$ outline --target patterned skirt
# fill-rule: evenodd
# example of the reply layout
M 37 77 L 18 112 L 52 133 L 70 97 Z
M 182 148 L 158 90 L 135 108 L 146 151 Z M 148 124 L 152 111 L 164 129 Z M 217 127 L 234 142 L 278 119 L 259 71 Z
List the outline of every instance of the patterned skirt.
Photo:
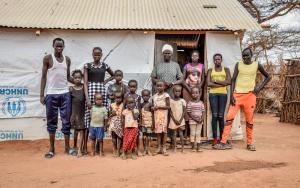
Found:
M 119 138 L 122 138 L 123 136 L 123 130 L 121 122 L 121 118 L 117 116 L 115 116 L 111 118 L 110 123 L 110 128 L 109 126 L 110 131 L 115 133 Z
M 99 82 L 88 82 L 88 96 L 90 100 L 92 105 L 94 104 L 94 96 L 96 92 L 98 92 L 102 94 L 103 100 L 103 107 L 104 105 L 107 109 L 108 108 L 106 92 L 106 89 L 104 84 Z M 88 128 L 90 127 L 90 123 L 91 119 L 90 111 L 86 104 L 85 111 L 85 127 Z
M 123 149 L 125 152 L 134 150 L 136 148 L 137 144 L 138 129 L 139 128 L 132 128 L 124 128 L 124 132 L 123 145 Z

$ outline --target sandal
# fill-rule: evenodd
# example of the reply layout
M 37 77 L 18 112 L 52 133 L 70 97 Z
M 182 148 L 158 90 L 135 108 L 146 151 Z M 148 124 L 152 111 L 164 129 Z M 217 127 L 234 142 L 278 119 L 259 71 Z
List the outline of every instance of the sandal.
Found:
M 197 146 L 197 152 L 203 152 L 203 151 L 200 146 L 200 143 L 198 143 Z
M 66 154 L 74 156 L 77 156 L 78 153 L 77 150 L 71 149 L 67 150 L 69 151 L 65 151 Z
M 214 144 L 213 149 L 220 150 L 225 150 L 226 148 L 226 144 L 220 143 L 215 145 Z
M 252 151 L 256 151 L 255 145 L 251 144 L 250 144 L 248 145 L 247 146 L 247 150 Z
M 55 154 L 53 154 L 55 153 L 50 151 L 44 155 L 45 158 L 49 158 L 49 159 L 54 157 Z

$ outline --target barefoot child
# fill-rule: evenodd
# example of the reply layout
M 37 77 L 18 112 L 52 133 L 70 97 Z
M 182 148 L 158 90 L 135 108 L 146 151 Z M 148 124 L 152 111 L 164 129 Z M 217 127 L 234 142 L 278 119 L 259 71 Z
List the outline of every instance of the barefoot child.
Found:
M 71 86 L 69 89 L 71 95 L 72 105 L 72 112 L 70 120 L 71 124 L 71 127 L 74 128 L 74 144 L 75 154 L 76 152 L 78 157 L 82 156 L 83 150 L 86 143 L 84 143 L 84 134 L 85 128 L 84 124 L 85 104 L 85 97 L 83 85 L 81 82 L 83 77 L 81 70 L 74 70 L 72 74 L 72 75 L 74 82 L 74 86 Z M 77 151 L 77 140 L 78 134 L 80 139 L 79 140 L 80 146 L 78 152 Z
M 124 96 L 124 104 L 128 104 L 127 103 L 126 101 L 129 96 L 132 96 L 134 100 L 134 108 L 138 109 L 140 105 L 141 100 L 141 96 L 136 93 L 138 86 L 138 82 L 135 80 L 131 80 L 128 82 L 128 86 L 129 92 L 127 92 Z M 128 107 L 126 106 L 125 106 L 126 108 Z
M 200 152 L 201 134 L 202 127 L 203 121 L 203 114 L 205 110 L 203 102 L 199 100 L 200 94 L 199 88 L 195 87 L 194 86 L 191 90 L 192 99 L 187 105 L 187 112 L 189 117 L 190 133 L 190 140 L 192 147 L 192 151 L 196 151 Z
M 144 155 L 152 155 L 150 151 L 150 134 L 151 134 L 154 127 L 153 120 L 153 113 L 151 109 L 152 105 L 149 101 L 150 97 L 151 94 L 149 90 L 145 89 L 142 92 L 142 96 L 143 102 L 141 105 L 141 127 L 143 134 Z
M 136 159 L 137 157 L 136 148 L 138 132 L 138 121 L 139 113 L 138 109 L 135 109 L 135 101 L 133 96 L 128 96 L 126 102 L 127 109 L 124 109 L 122 113 L 122 121 L 124 129 L 123 138 L 123 151 L 122 158 L 126 160 L 127 154 L 127 153 L 131 151 L 132 159 Z
M 181 152 L 183 152 L 184 148 L 184 141 L 183 132 L 185 129 L 185 124 L 184 117 L 186 109 L 186 102 L 184 99 L 180 98 L 182 90 L 182 86 L 180 85 L 175 85 L 173 88 L 174 99 L 170 99 L 170 114 L 171 120 L 170 118 L 169 127 L 171 131 L 172 129 L 172 143 L 173 151 L 176 152 L 176 144 L 177 130 L 178 130 L 180 138 L 181 146 Z
M 96 155 L 95 154 L 95 150 L 96 142 L 98 142 L 100 147 L 99 155 L 102 156 L 104 155 L 103 150 L 103 143 L 104 133 L 106 130 L 108 115 L 107 110 L 105 106 L 103 106 L 103 98 L 102 94 L 98 93 L 95 93 L 94 100 L 95 98 L 95 105 L 92 106 L 91 113 L 90 135 L 90 137 L 91 141 L 92 139 L 92 156 Z
M 114 94 L 119 91 L 120 92 L 121 92 L 123 96 L 127 93 L 128 93 L 128 89 L 127 85 L 126 85 L 122 82 L 123 76 L 123 72 L 120 70 L 116 70 L 114 73 L 114 75 L 115 83 L 109 85 L 107 89 L 107 96 L 109 100 L 110 105 L 111 104 L 115 102 L 115 96 Z
M 120 156 L 120 152 L 123 134 L 123 130 L 121 118 L 122 118 L 122 113 L 124 106 L 122 100 L 123 102 L 123 95 L 120 91 L 114 93 L 114 100 L 115 102 L 110 105 L 109 118 L 110 116 L 110 125 L 109 130 L 110 128 L 112 138 L 113 146 L 113 152 L 115 157 L 119 157 Z
M 156 89 L 157 93 L 152 97 L 154 106 L 153 108 L 154 112 L 154 117 L 155 133 L 157 134 L 158 148 L 156 154 L 162 154 L 165 156 L 169 155 L 168 154 L 166 150 L 167 133 L 168 119 L 168 111 L 170 108 L 170 98 L 169 94 L 164 91 L 165 89 L 165 82 L 160 80 L 156 82 Z
M 136 93 L 138 85 L 138 82 L 135 80 L 130 80 L 128 83 L 129 92 L 124 96 L 124 104 L 126 104 L 126 100 L 128 96 L 132 96 L 134 99 L 135 104 L 134 108 L 139 109 L 140 107 L 141 100 L 141 96 Z M 140 140 L 139 135 L 143 134 L 142 133 L 140 130 L 138 135 L 137 142 L 137 149 L 136 151 L 138 156 L 142 156 L 142 154 L 140 152 L 140 146 L 142 141 Z M 126 105 L 125 108 L 127 108 Z

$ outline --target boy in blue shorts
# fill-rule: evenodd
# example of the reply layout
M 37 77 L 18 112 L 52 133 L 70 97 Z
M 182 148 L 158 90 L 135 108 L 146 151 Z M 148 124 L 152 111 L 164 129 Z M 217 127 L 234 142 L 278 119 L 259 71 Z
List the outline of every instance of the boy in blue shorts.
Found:
M 107 111 L 106 107 L 103 106 L 103 96 L 99 93 L 95 93 L 94 100 L 95 98 L 95 103 L 92 107 L 91 111 L 91 115 L 90 134 L 90 138 L 92 141 L 92 156 L 95 156 L 95 150 L 96 142 L 99 143 L 100 149 L 99 155 L 102 156 L 104 156 L 103 149 L 103 143 L 104 133 L 107 129 L 108 112 Z

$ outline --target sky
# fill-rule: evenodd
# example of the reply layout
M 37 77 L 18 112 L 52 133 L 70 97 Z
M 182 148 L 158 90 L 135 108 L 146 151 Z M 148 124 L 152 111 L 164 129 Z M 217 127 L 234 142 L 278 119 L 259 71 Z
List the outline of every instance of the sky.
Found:
M 272 25 L 278 24 L 279 28 L 283 30 L 291 30 L 291 29 L 299 32 L 296 36 L 300 37 L 300 8 L 296 10 L 291 12 L 284 16 L 278 17 L 266 23 L 270 23 Z M 268 59 L 275 63 L 279 61 L 277 60 L 281 57 L 284 59 L 296 58 L 300 58 L 300 44 L 296 47 L 287 48 L 283 49 L 269 50 L 268 53 Z M 261 63 L 265 63 L 266 62 L 264 57 L 258 59 Z M 300 39 L 297 40 L 300 41 Z
M 276 23 L 280 25 L 280 27 L 285 28 L 291 28 L 295 29 L 300 32 L 300 9 L 296 10 L 287 14 L 287 15 L 280 17 L 278 17 L 270 22 L 271 24 L 273 23 L 277 24 Z

